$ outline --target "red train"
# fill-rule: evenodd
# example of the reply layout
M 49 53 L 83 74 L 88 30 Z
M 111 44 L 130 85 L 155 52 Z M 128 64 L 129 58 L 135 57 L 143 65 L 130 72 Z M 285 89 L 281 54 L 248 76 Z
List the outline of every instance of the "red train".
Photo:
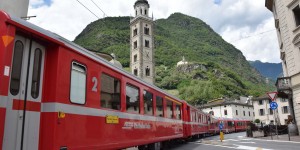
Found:
M 25 21 L 8 15 L 4 12 L 0 12 L 0 104 L 0 147 L 4 150 L 20 149 L 25 150 L 77 150 L 118 149 L 135 146 L 139 146 L 139 149 L 158 149 L 170 140 L 181 139 L 219 132 L 218 124 L 222 121 L 224 125 L 223 132 L 231 132 L 245 130 L 246 121 L 215 118 L 203 112 L 181 100 L 166 93 L 162 90 L 141 80 L 134 76 L 118 68 L 91 52 L 53 33 L 38 27 Z

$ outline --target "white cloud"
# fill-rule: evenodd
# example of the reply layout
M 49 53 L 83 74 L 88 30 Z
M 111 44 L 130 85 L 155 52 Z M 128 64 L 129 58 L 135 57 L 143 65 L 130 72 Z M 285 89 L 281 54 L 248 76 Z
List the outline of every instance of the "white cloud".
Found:
M 274 29 L 274 23 L 271 12 L 264 7 L 264 0 L 256 1 L 254 2 L 250 0 L 223 0 L 225 1 L 216 0 L 148 0 L 150 7 L 150 13 L 153 12 L 155 19 L 166 18 L 171 14 L 175 12 L 180 12 L 201 19 L 207 23 L 227 41 L 232 43 L 236 47 L 241 50 L 248 60 L 258 60 L 272 62 L 280 62 L 278 45 L 276 32 L 272 31 L 261 34 L 260 33 Z M 43 3 L 43 0 L 30 0 L 29 15 L 38 15 L 29 21 L 46 29 L 59 34 L 72 41 L 89 23 L 98 19 L 75 0 L 52 0 L 50 4 Z M 134 14 L 133 6 L 136 0 L 92 0 L 109 16 L 128 16 Z M 101 18 L 105 15 L 93 4 L 91 0 L 79 0 L 98 16 Z

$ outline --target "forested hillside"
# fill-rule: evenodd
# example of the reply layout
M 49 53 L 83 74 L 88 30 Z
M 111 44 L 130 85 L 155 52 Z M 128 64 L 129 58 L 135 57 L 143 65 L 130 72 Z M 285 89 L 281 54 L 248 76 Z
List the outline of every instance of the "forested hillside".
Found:
M 175 13 L 166 19 L 160 19 L 155 21 L 155 51 L 156 73 L 156 85 L 167 90 L 177 91 L 177 96 L 193 103 L 198 103 L 223 96 L 235 98 L 241 95 L 252 95 L 257 96 L 273 88 L 273 86 L 266 84 L 264 79 L 247 61 L 241 52 L 232 45 L 223 40 L 222 37 L 215 32 L 204 22 L 199 19 L 179 13 Z M 130 17 L 108 17 L 94 22 L 90 24 L 76 37 L 75 42 L 82 46 L 93 50 L 110 53 L 115 53 L 124 67 L 129 67 L 130 50 L 129 48 L 130 36 L 129 25 Z M 189 66 L 176 67 L 177 62 L 181 60 L 183 55 L 189 63 Z

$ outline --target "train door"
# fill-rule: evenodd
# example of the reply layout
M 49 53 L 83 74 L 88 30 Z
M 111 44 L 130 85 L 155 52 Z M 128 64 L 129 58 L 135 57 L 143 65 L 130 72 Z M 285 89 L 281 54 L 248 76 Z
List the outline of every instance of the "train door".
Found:
M 42 91 L 42 84 L 45 49 L 44 47 L 33 40 L 22 36 L 16 35 L 14 42 L 14 47 L 10 80 L 9 94 L 9 98 L 7 102 L 7 106 L 5 124 L 3 143 L 2 150 L 34 150 L 38 149 L 39 138 L 40 120 L 41 103 Z

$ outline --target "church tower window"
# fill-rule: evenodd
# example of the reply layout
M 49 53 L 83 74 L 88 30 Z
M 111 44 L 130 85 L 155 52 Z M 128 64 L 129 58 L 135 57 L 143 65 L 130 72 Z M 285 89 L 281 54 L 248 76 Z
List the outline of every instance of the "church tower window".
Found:
M 149 40 L 145 40 L 145 47 L 149 48 L 150 47 Z
M 138 54 L 134 55 L 134 62 L 138 61 L 137 60 L 137 55 Z
M 144 34 L 149 35 L 149 28 L 148 27 L 144 27 Z
M 145 9 L 144 13 L 145 11 L 145 15 L 147 15 L 147 10 Z
M 150 76 L 150 68 L 147 66 L 146 70 L 145 68 L 146 76 Z
M 135 41 L 134 44 L 134 49 L 138 48 L 137 47 L 137 41 Z
M 133 34 L 133 36 L 136 36 L 138 32 L 138 30 L 136 29 L 134 29 Z
M 138 73 L 138 69 L 134 69 L 134 75 L 136 75 L 137 77 Z

